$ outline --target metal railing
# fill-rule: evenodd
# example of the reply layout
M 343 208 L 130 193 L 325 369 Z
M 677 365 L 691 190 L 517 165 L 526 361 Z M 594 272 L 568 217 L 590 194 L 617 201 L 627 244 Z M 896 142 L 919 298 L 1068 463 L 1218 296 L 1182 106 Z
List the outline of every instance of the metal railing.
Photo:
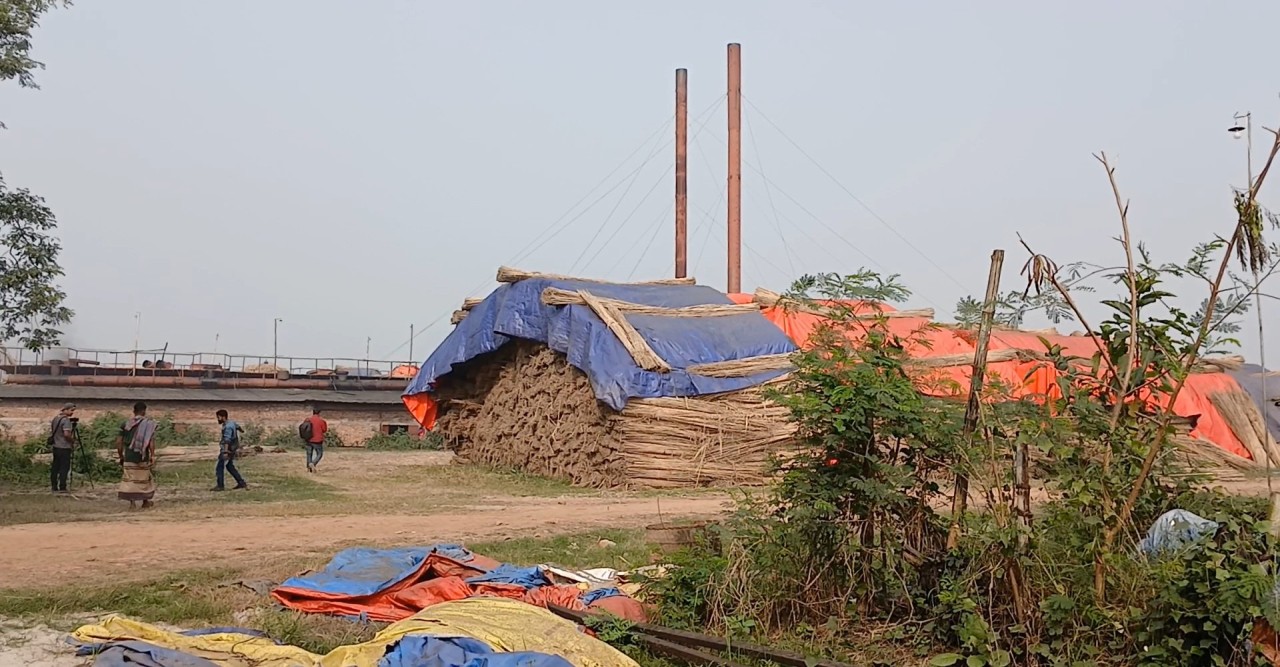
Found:
M 13 367 L 26 366 L 61 365 L 86 369 L 137 369 L 218 370 L 226 372 L 274 374 L 278 368 L 298 376 L 317 371 L 344 371 L 347 377 L 368 378 L 406 377 L 405 373 L 418 367 L 413 361 L 357 359 L 338 357 L 303 357 L 213 353 L 195 353 L 173 352 L 163 349 L 137 350 L 109 350 L 66 347 L 58 347 L 36 352 L 20 347 L 0 346 L 0 365 Z

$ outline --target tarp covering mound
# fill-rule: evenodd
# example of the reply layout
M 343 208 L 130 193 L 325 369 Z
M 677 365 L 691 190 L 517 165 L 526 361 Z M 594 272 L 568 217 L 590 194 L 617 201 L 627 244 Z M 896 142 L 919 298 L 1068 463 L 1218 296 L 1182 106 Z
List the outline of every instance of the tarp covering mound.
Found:
M 552 306 L 542 303 L 542 292 L 549 287 L 572 291 L 589 290 L 594 296 L 637 304 L 669 308 L 732 303 L 726 295 L 708 286 L 621 284 L 543 278 L 532 278 L 501 286 L 472 309 L 424 363 L 404 393 L 406 406 L 429 429 L 434 423 L 435 407 L 428 392 L 457 365 L 494 351 L 514 338 L 536 341 L 566 356 L 569 364 L 585 373 L 597 398 L 618 412 L 633 398 L 688 397 L 735 391 L 761 384 L 782 374 L 780 370 L 730 379 L 690 374 L 685 369 L 693 365 L 792 352 L 797 348 L 788 337 L 758 313 L 709 317 L 676 317 L 660 315 L 628 314 L 626 319 L 662 359 L 672 367 L 672 372 L 650 372 L 640 368 L 626 348 L 590 308 L 584 305 Z
M 1056 395 L 1059 373 L 1051 364 L 1033 357 L 1045 354 L 1047 345 L 1059 349 L 1066 356 L 1090 360 L 1099 349 L 1091 336 L 997 329 L 991 333 L 989 349 L 993 355 L 1003 351 L 1024 351 L 1030 353 L 1025 359 L 991 360 L 987 366 L 988 378 L 998 380 L 1014 398 Z M 1254 373 L 1195 373 L 1190 376 L 1172 408 L 1175 413 L 1193 421 L 1191 436 L 1212 443 L 1221 449 L 1245 459 L 1259 460 L 1239 436 L 1240 425 L 1232 423 L 1214 404 L 1213 397 L 1245 391 L 1241 384 L 1249 385 L 1255 400 L 1261 392 L 1258 369 L 1253 367 Z M 889 317 L 884 322 L 890 331 L 907 342 L 907 351 L 915 360 L 957 355 L 973 357 L 977 334 L 971 330 L 935 326 L 930 317 Z M 769 304 L 762 309 L 762 315 L 790 337 L 801 349 L 810 347 L 813 334 L 831 321 L 820 314 Z M 922 371 L 918 385 L 923 393 L 941 397 L 963 396 L 967 392 L 971 375 L 970 362 Z M 1280 414 L 1280 409 L 1256 399 L 1261 414 Z M 736 303 L 750 303 L 758 297 L 748 294 L 732 294 L 728 297 Z M 895 313 L 892 307 L 878 306 L 882 312 Z M 855 328 L 849 335 L 856 338 L 859 334 Z M 1278 425 L 1273 436 L 1280 434 Z
M 367 642 L 339 647 L 322 657 L 295 646 L 282 645 L 255 632 L 230 629 L 212 633 L 182 633 L 114 616 L 95 624 L 83 626 L 72 633 L 72 640 L 88 654 L 98 655 L 94 666 L 143 665 L 154 667 L 438 667 L 637 667 L 636 662 L 608 645 L 580 631 L 576 625 L 542 609 L 519 602 L 498 598 L 478 598 L 439 604 L 388 626 Z
M 599 607 L 617 608 L 606 604 L 607 598 L 625 596 L 615 588 L 584 590 L 575 585 L 555 584 L 539 567 L 519 567 L 474 554 L 458 545 L 437 545 L 429 547 L 386 549 L 354 548 L 339 552 L 322 571 L 288 579 L 270 593 L 283 606 L 300 612 L 352 616 L 378 621 L 400 621 L 436 604 L 482 596 L 506 598 L 541 607 L 551 603 L 577 610 Z M 630 605 L 622 605 L 633 621 L 645 621 L 643 608 L 632 600 Z

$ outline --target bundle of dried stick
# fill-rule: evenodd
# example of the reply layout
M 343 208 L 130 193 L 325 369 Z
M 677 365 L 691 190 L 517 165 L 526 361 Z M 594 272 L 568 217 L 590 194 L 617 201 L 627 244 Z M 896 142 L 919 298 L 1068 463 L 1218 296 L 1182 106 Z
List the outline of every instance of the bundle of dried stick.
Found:
M 518 468 L 531 473 L 565 479 L 579 486 L 652 488 L 759 484 L 766 481 L 769 456 L 787 451 L 795 431 L 787 410 L 768 401 L 761 387 L 718 395 L 687 398 L 633 399 L 622 412 L 614 412 L 596 400 L 586 375 L 569 365 L 563 356 L 533 342 L 519 341 L 460 366 L 443 381 L 437 397 L 443 410 L 438 427 L 459 456 L 476 463 Z
M 1210 393 L 1209 399 L 1250 454 L 1254 462 L 1264 466 L 1269 460 L 1271 468 L 1280 468 L 1280 447 L 1267 429 L 1262 416 L 1251 396 L 1243 390 L 1230 390 Z
M 630 283 L 615 283 L 611 281 L 570 276 L 558 274 L 525 271 L 510 267 L 503 266 L 498 269 L 496 281 L 502 283 L 513 283 L 531 279 L 540 279 L 600 283 L 650 285 L 693 285 L 697 283 L 694 277 L 663 279 Z
M 794 451 L 796 426 L 790 419 L 789 410 L 768 400 L 766 386 L 762 385 L 741 391 L 703 397 L 636 399 L 611 420 L 633 484 L 650 488 L 719 485 L 756 485 L 768 482 L 770 458 Z
M 711 317 L 740 315 L 759 311 L 759 304 L 707 304 L 674 308 L 648 305 L 606 298 L 591 294 L 600 302 L 609 304 L 625 314 L 649 315 L 680 317 Z M 586 300 L 581 296 L 582 290 L 569 290 L 552 287 L 543 290 L 541 299 L 544 304 L 554 306 L 587 305 Z
M 1239 355 L 1225 355 L 1219 356 L 1200 357 L 1193 368 L 1193 372 L 1198 373 L 1209 373 L 1230 372 L 1240 370 L 1244 364 L 1244 358 Z
M 838 313 L 839 309 L 786 299 L 777 293 L 763 288 L 757 288 L 753 295 L 754 301 L 764 307 L 780 306 L 798 312 L 803 312 L 826 317 Z M 858 317 L 864 319 L 875 319 L 880 317 L 891 318 L 925 318 L 932 319 L 935 314 L 934 309 L 930 308 L 910 310 L 878 310 L 878 304 L 868 302 L 864 305 L 870 309 L 868 313 L 859 313 Z

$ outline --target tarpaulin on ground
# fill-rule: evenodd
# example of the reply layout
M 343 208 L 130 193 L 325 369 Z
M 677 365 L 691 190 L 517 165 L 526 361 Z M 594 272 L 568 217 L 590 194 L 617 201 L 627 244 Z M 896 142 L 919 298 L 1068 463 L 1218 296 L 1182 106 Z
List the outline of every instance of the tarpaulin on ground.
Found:
M 429 547 L 386 549 L 356 548 L 340 551 L 321 571 L 288 579 L 271 592 L 272 597 L 286 607 L 303 612 L 358 616 L 380 621 L 393 621 L 405 618 L 431 603 L 464 598 L 473 593 L 463 578 L 482 575 L 499 566 L 499 562 L 475 555 L 457 545 L 436 545 Z
M 180 653 L 187 663 L 159 663 L 167 667 L 183 667 L 200 664 L 190 661 L 192 657 L 209 661 L 221 666 L 290 667 L 315 664 L 318 656 L 297 647 L 281 645 L 266 637 L 238 632 L 223 632 L 192 634 L 168 631 L 158 627 L 111 615 L 100 623 L 83 626 L 72 634 L 72 639 L 83 645 L 115 644 L 121 642 L 137 642 Z M 157 652 L 154 657 L 160 659 L 173 656 Z
M 350 616 L 379 621 L 399 621 L 435 604 L 481 596 L 503 597 L 542 607 L 555 604 L 578 610 L 605 603 L 610 595 L 595 593 L 589 602 L 582 600 L 591 592 L 572 585 L 556 585 L 537 567 L 518 567 L 475 554 L 455 545 L 388 549 L 356 548 L 341 551 L 320 571 L 288 579 L 270 593 L 284 607 L 303 612 Z M 636 605 L 628 617 L 635 621 L 644 621 L 643 609 Z
M 573 667 L 571 663 L 559 656 L 528 651 L 505 653 L 498 653 L 482 642 L 466 637 L 443 638 L 434 636 L 413 635 L 402 638 L 390 649 L 378 663 L 378 667 Z
M 338 648 L 326 655 L 320 663 L 324 667 L 375 667 L 391 646 L 408 636 L 468 637 L 482 642 L 500 653 L 517 652 L 535 652 L 560 656 L 576 667 L 637 667 L 635 662 L 607 644 L 581 632 L 576 624 L 565 620 L 544 609 L 508 599 L 480 597 L 439 604 L 387 627 L 368 642 Z
M 638 667 L 634 661 L 606 644 L 580 631 L 576 625 L 543 609 L 501 598 L 479 598 L 441 604 L 385 628 L 368 642 L 339 647 L 322 657 L 295 646 L 281 645 L 265 637 L 238 633 L 186 634 L 114 616 L 104 619 L 101 623 L 83 626 L 72 633 L 72 639 L 82 645 L 155 647 L 156 667 L 208 667 L 199 660 L 225 667 L 394 667 L 428 665 L 435 667 L 527 667 Z M 465 638 L 473 641 L 459 642 L 455 638 Z
M 585 290 L 599 297 L 659 307 L 677 307 L 732 303 L 723 293 L 706 286 L 666 285 L 630 285 L 534 278 L 502 286 L 473 308 L 427 359 L 404 393 L 405 404 L 424 427 L 433 426 L 436 408 L 429 394 L 459 364 L 496 350 L 513 338 L 536 341 L 566 355 L 568 363 L 587 374 L 597 398 L 616 410 L 622 410 L 629 399 L 713 394 L 744 389 L 780 376 L 781 370 L 737 378 L 715 378 L 691 374 L 683 370 L 692 365 L 795 351 L 795 344 L 758 313 L 712 317 L 682 317 L 630 314 L 625 318 L 673 370 L 665 374 L 640 369 L 624 346 L 587 305 L 551 306 L 542 303 L 542 293 L 548 286 L 572 291 Z

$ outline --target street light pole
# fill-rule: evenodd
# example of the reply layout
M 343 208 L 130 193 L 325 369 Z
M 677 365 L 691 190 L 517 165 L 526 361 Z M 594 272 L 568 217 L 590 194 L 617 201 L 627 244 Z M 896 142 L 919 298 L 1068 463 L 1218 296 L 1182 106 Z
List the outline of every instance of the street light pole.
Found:
M 279 370 L 278 361 L 278 325 L 284 321 L 280 318 L 275 318 L 273 321 L 273 366 L 277 372 Z
M 1255 268 L 1252 272 L 1254 280 L 1254 302 L 1258 326 L 1259 364 L 1263 370 L 1260 375 L 1261 383 L 1261 403 L 1264 407 L 1269 404 L 1267 381 L 1269 373 L 1266 367 L 1264 318 L 1262 309 L 1261 280 L 1258 272 Z M 1252 164 L 1252 134 L 1251 111 L 1243 114 L 1235 113 L 1234 118 L 1235 124 L 1228 130 L 1234 137 L 1239 138 L 1242 129 L 1246 138 L 1247 187 L 1245 192 L 1246 202 L 1252 203 L 1256 195 Z M 1271 489 L 1271 464 L 1269 457 L 1265 457 L 1269 493 L 1274 513 L 1279 498 L 1275 491 Z M 1245 121 L 1243 127 L 1239 124 L 1241 120 Z M 1273 515 L 1272 522 L 1276 521 Z

